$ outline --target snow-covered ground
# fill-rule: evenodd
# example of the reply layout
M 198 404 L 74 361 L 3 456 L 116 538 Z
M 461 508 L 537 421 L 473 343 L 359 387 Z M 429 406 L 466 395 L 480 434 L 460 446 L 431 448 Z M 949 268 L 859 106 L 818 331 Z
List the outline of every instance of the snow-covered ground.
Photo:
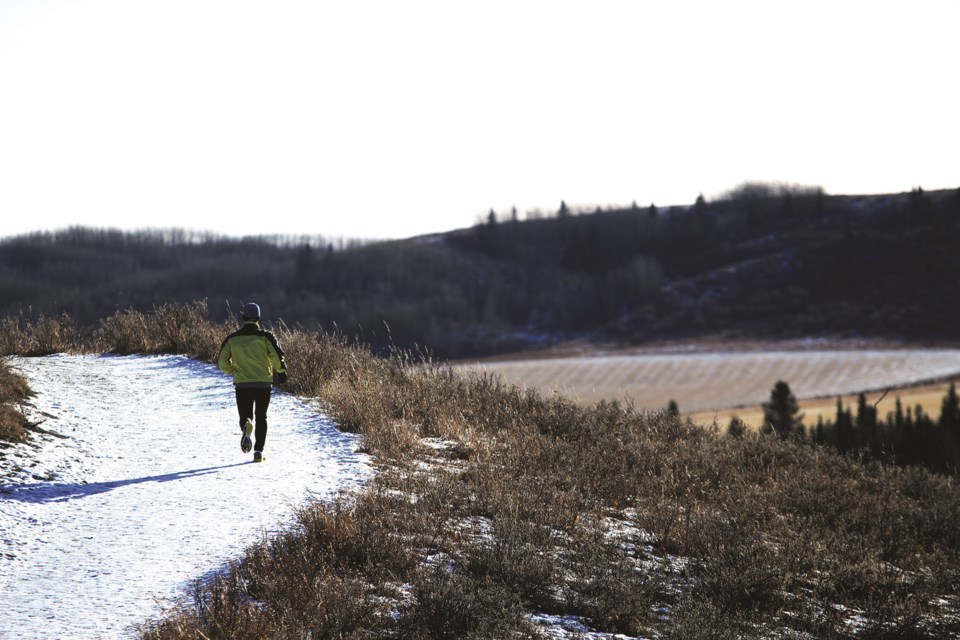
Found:
M 175 356 L 135 357 L 63 355 L 15 361 L 36 393 L 30 415 L 52 434 L 34 437 L 34 444 L 0 450 L 0 639 L 63 638 L 115 638 L 136 635 L 130 627 L 161 615 L 196 577 L 218 570 L 253 543 L 289 525 L 293 509 L 310 499 L 329 497 L 339 488 L 361 484 L 371 471 L 367 459 L 357 451 L 357 437 L 342 433 L 314 407 L 286 394 L 275 393 L 271 402 L 265 464 L 255 464 L 239 448 L 240 435 L 231 380 L 211 366 Z

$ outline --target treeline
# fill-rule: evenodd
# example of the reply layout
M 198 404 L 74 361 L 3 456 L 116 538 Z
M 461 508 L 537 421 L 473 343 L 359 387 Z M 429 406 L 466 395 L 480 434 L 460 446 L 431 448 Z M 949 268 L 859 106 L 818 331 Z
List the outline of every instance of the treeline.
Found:
M 213 319 L 226 320 L 245 300 L 258 300 L 268 318 L 310 328 L 339 329 L 379 348 L 425 346 L 445 358 L 516 350 L 573 337 L 596 337 L 632 343 L 709 334 L 737 338 L 780 338 L 816 335 L 857 336 L 953 341 L 960 337 L 960 281 L 960 190 L 859 197 L 825 195 L 820 189 L 744 185 L 712 203 L 700 197 L 694 205 L 668 208 L 632 206 L 582 213 L 562 203 L 554 214 L 526 219 L 494 212 L 474 227 L 445 234 L 378 243 L 332 243 L 321 238 L 227 238 L 181 231 L 122 232 L 77 228 L 55 233 L 38 233 L 0 240 L 0 315 L 55 316 L 65 312 L 80 323 L 90 323 L 126 308 L 147 311 L 159 304 L 207 299 Z
M 904 407 L 900 399 L 896 398 L 895 409 L 880 418 L 875 404 L 868 403 L 865 394 L 860 393 L 855 413 L 838 398 L 835 419 L 831 421 L 819 417 L 816 425 L 808 429 L 803 423 L 797 402 L 786 382 L 779 381 L 771 392 L 770 401 L 764 404 L 764 431 L 777 434 L 786 439 L 808 440 L 814 444 L 830 447 L 843 454 L 900 466 L 921 466 L 938 473 L 960 476 L 960 398 L 957 394 L 955 384 L 951 383 L 942 400 L 940 415 L 936 418 L 926 413 L 918 403 L 915 407 Z M 740 436 L 745 432 L 744 424 L 734 416 L 727 430 L 731 435 Z
M 816 188 L 783 188 L 746 184 L 713 203 L 700 197 L 692 207 L 659 209 L 655 206 L 596 212 L 590 215 L 566 215 L 562 204 L 557 219 L 517 223 L 492 216 L 469 234 L 452 235 L 448 241 L 500 262 L 517 265 L 533 299 L 545 288 L 563 292 L 565 316 L 550 316 L 561 329 L 573 332 L 602 326 L 606 333 L 634 342 L 663 337 L 683 337 L 708 333 L 739 337 L 793 337 L 818 334 L 866 335 L 918 339 L 955 339 L 960 333 L 950 317 L 960 309 L 960 232 L 960 190 L 927 193 L 918 188 L 909 193 L 883 196 L 828 196 Z

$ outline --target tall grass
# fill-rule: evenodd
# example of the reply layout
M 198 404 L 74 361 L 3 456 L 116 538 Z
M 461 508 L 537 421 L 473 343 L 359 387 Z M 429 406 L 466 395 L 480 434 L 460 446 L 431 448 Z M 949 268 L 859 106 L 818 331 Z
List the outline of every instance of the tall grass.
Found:
M 10 357 L 0 357 L 0 444 L 22 442 L 27 439 L 27 422 L 20 405 L 32 394 L 26 379 L 15 371 L 11 365 Z
M 751 433 L 732 439 L 668 413 L 643 413 L 609 402 L 585 408 L 559 396 L 545 397 L 482 375 L 460 376 L 428 360 L 399 352 L 382 359 L 342 336 L 280 326 L 277 331 L 287 355 L 291 393 L 318 398 L 342 427 L 362 434 L 364 446 L 377 462 L 379 471 L 364 488 L 330 502 L 304 504 L 291 531 L 255 545 L 218 578 L 196 584 L 190 604 L 170 617 L 143 625 L 142 638 L 494 638 L 538 636 L 531 612 L 577 616 L 593 629 L 636 636 L 674 638 L 940 638 L 960 632 L 960 491 L 954 478 L 863 462 L 804 443 Z M 80 347 L 122 352 L 170 349 L 171 344 L 209 359 L 228 328 L 204 322 L 199 305 L 184 327 L 163 338 L 157 323 L 179 314 L 122 312 L 81 337 Z

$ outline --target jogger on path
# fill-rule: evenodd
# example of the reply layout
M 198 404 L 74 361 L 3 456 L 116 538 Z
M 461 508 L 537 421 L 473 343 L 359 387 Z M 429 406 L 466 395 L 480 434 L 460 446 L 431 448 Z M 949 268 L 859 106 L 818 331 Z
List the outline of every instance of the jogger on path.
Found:
M 243 434 L 240 446 L 245 452 L 249 451 L 249 434 L 255 425 L 254 462 L 262 461 L 267 429 L 267 413 L 274 379 L 279 385 L 287 381 L 287 375 L 282 351 L 273 333 L 260 328 L 260 307 L 254 303 L 246 303 L 243 308 L 243 327 L 223 340 L 218 357 L 218 366 L 221 371 L 233 376 L 240 424 Z

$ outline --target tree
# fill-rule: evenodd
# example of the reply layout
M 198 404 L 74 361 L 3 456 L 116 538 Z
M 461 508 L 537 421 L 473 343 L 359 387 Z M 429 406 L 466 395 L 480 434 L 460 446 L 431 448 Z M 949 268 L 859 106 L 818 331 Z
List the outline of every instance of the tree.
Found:
M 735 415 L 732 416 L 728 425 L 727 432 L 730 437 L 741 439 L 746 435 L 747 429 L 747 425 L 742 419 Z
M 960 463 L 960 399 L 956 393 L 955 383 L 951 382 L 947 392 L 942 401 L 940 418 L 937 425 L 941 441 L 944 443 L 943 452 L 948 459 L 947 464 L 955 473 L 960 471 L 958 467 Z
M 858 439 L 858 447 L 868 446 L 873 452 L 877 452 L 879 443 L 877 439 L 877 411 L 874 405 L 868 405 L 865 393 L 860 393 L 858 397 L 858 407 L 855 422 L 855 426 Z
M 842 399 L 838 396 L 837 403 L 835 426 L 835 447 L 842 453 L 846 453 L 854 449 L 855 445 L 855 438 L 853 417 L 849 409 L 844 409 Z
M 782 438 L 785 438 L 801 429 L 803 416 L 800 412 L 797 401 L 788 384 L 783 381 L 778 381 L 771 392 L 770 401 L 763 404 L 764 418 L 764 429 L 765 433 L 774 432 Z
M 951 382 L 947 392 L 942 400 L 939 422 L 939 426 L 948 433 L 960 433 L 960 399 L 957 394 L 955 383 Z
M 705 211 L 707 207 L 707 203 L 703 194 L 701 192 L 696 199 L 694 206 L 694 211 L 699 213 Z
M 667 414 L 672 417 L 679 417 L 680 413 L 679 406 L 676 400 L 672 399 L 668 402 L 667 410 Z

